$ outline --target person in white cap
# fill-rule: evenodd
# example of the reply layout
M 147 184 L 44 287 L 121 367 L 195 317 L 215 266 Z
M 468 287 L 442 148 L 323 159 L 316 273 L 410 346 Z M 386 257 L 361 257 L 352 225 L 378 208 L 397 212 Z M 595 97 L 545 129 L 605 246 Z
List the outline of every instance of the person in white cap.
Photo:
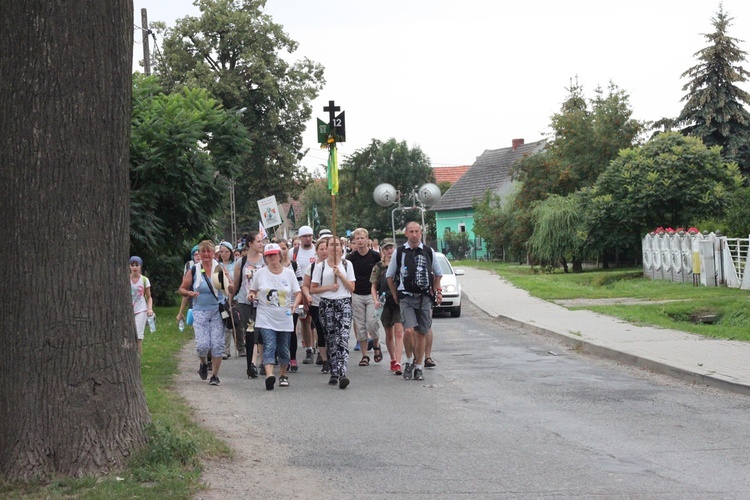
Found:
M 250 302 L 257 299 L 258 303 L 255 326 L 263 338 L 263 362 L 265 369 L 265 390 L 273 390 L 276 380 L 274 373 L 274 364 L 277 354 L 280 370 L 279 387 L 289 387 L 287 371 L 290 360 L 289 342 L 293 328 L 293 314 L 301 300 L 300 287 L 295 272 L 281 264 L 280 249 L 279 244 L 272 243 L 265 245 L 264 254 L 267 265 L 254 273 L 247 297 Z
M 296 261 L 301 274 L 304 275 L 307 269 L 316 259 L 316 252 L 313 243 L 313 229 L 306 225 L 299 228 L 298 235 L 300 239 L 300 247 L 289 249 L 289 257 L 291 261 Z M 303 342 L 306 349 L 306 355 L 302 364 L 311 364 L 314 362 L 313 355 L 313 337 L 311 329 L 311 318 L 309 314 L 309 304 L 303 297 L 303 304 L 306 314 L 306 318 L 300 318 L 299 322 L 302 335 Z

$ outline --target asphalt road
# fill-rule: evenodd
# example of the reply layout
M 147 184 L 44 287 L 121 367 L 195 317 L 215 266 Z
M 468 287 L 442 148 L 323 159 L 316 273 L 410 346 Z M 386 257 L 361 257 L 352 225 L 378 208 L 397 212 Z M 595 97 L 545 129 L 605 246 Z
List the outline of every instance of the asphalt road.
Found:
M 210 410 L 236 417 L 222 424 L 233 447 L 259 460 L 280 450 L 274 469 L 289 467 L 296 482 L 293 496 L 390 498 L 395 496 L 453 498 L 750 498 L 750 398 L 693 386 L 665 377 L 571 351 L 550 339 L 506 326 L 465 302 L 462 318 L 439 317 L 434 320 L 436 369 L 426 369 L 424 382 L 410 381 L 389 374 L 387 353 L 383 362 L 364 368 L 356 366 L 360 355 L 353 351 L 349 371 L 351 385 L 346 391 L 327 385 L 328 378 L 314 365 L 301 365 L 300 372 L 290 376 L 291 387 L 265 391 L 262 379 L 246 379 L 244 359 L 231 359 L 222 365 L 222 387 L 210 387 L 195 374 L 186 374 L 182 383 L 189 385 L 188 398 L 203 413 Z M 288 475 L 274 479 L 265 474 L 263 482 L 280 481 L 267 491 L 291 491 Z M 305 486 L 306 477 L 317 479 L 314 488 Z M 220 487 L 220 473 L 211 482 Z

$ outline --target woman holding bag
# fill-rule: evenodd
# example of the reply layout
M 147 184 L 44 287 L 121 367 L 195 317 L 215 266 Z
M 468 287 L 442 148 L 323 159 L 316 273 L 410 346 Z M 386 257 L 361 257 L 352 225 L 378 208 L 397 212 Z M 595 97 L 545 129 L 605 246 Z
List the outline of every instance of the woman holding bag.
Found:
M 192 298 L 194 319 L 193 324 L 195 335 L 197 353 L 200 359 L 199 375 L 202 380 L 206 380 L 208 376 L 207 354 L 211 353 L 212 361 L 212 373 L 209 384 L 217 386 L 221 384 L 218 376 L 224 348 L 224 326 L 218 304 L 227 302 L 221 291 L 214 290 L 211 280 L 215 266 L 220 266 L 214 258 L 214 243 L 209 240 L 204 240 L 198 245 L 199 249 L 200 261 L 184 277 L 179 290 L 180 296 Z

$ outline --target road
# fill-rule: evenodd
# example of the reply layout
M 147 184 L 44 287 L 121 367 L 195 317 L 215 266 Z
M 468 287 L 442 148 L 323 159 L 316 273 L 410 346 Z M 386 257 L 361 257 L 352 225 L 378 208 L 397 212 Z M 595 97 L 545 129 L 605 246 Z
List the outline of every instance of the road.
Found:
M 230 443 L 237 452 L 232 463 L 209 462 L 203 479 L 211 486 L 199 498 L 238 498 L 270 494 L 302 498 L 389 498 L 397 495 L 446 498 L 750 498 L 750 398 L 693 386 L 669 378 L 574 352 L 550 339 L 499 323 L 466 301 L 462 318 L 439 317 L 434 320 L 436 369 L 426 369 L 424 382 L 407 381 L 388 373 L 387 355 L 382 363 L 358 368 L 359 353 L 352 353 L 349 389 L 343 390 L 326 385 L 328 378 L 314 365 L 301 365 L 300 372 L 291 375 L 289 388 L 266 391 L 261 379 L 247 380 L 244 359 L 232 359 L 222 364 L 221 387 L 212 387 L 199 380 L 192 344 L 183 353 L 178 388 L 196 410 L 196 417 Z

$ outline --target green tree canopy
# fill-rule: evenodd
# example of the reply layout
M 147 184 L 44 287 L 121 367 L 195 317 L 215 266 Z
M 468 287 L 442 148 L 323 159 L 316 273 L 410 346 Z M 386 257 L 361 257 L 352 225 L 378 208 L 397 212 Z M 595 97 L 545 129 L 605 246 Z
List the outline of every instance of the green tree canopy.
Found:
M 681 100 L 685 102 L 684 107 L 676 121 L 683 133 L 698 137 L 709 147 L 716 145 L 722 146 L 724 156 L 730 161 L 736 161 L 746 175 L 750 172 L 750 115 L 745 106 L 750 104 L 750 95 L 735 84 L 747 81 L 750 74 L 740 64 L 746 60 L 747 53 L 739 48 L 740 40 L 727 35 L 732 19 L 720 3 L 719 11 L 711 21 L 715 31 L 704 35 L 709 45 L 694 54 L 699 62 L 681 75 L 691 79 L 682 89 L 688 93 Z
M 728 201 L 728 194 L 744 182 L 735 163 L 726 163 L 720 154 L 720 147 L 707 148 L 699 139 L 671 132 L 658 135 L 642 146 L 623 150 L 600 177 L 593 189 L 587 191 L 589 205 L 586 211 L 588 215 L 589 242 L 597 248 L 639 249 L 642 235 L 658 226 L 688 227 L 699 220 L 722 215 Z
M 168 278 L 171 270 L 187 257 L 188 250 L 202 236 L 214 236 L 217 232 L 217 218 L 228 206 L 229 189 L 227 180 L 240 171 L 239 161 L 252 147 L 246 130 L 235 113 L 227 112 L 219 102 L 202 89 L 183 88 L 179 93 L 164 94 L 154 78 L 136 74 L 134 78 L 130 158 L 131 208 L 131 252 L 144 258 L 147 263 L 154 264 L 150 269 L 163 271 Z M 167 287 L 154 287 L 163 291 L 177 288 L 176 283 Z M 175 257 L 169 265 L 155 265 L 171 257 Z
M 563 265 L 564 271 L 568 272 L 567 261 L 573 261 L 573 272 L 582 272 L 582 260 L 587 257 L 585 244 L 586 238 L 585 219 L 582 212 L 578 193 L 565 196 L 553 195 L 535 205 L 532 211 L 532 220 L 534 231 L 528 241 L 528 247 L 531 255 L 542 262 L 552 264 L 559 262 Z
M 163 83 L 174 87 L 195 86 L 208 89 L 228 109 L 243 110 L 241 120 L 250 132 L 254 146 L 251 152 L 242 158 L 241 173 L 236 180 L 237 209 L 239 213 L 257 213 L 257 199 L 274 194 L 278 201 L 299 193 L 308 179 L 298 161 L 304 156 L 302 134 L 311 115 L 311 101 L 315 99 L 324 83 L 322 66 L 307 59 L 291 62 L 283 53 L 294 54 L 298 45 L 264 11 L 266 0 L 195 0 L 202 14 L 198 17 L 186 17 L 178 20 L 175 27 L 166 29 L 161 61 L 156 70 Z

